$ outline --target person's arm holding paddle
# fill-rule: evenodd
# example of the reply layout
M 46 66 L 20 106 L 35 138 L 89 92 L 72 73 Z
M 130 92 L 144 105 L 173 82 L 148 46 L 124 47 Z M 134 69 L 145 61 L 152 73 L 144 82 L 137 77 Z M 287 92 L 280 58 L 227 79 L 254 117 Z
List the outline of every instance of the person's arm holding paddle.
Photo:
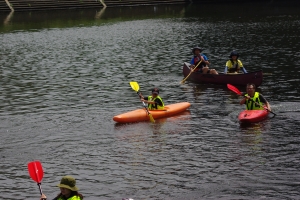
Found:
M 141 93 L 139 94 L 140 98 L 141 101 L 146 103 L 149 104 L 154 104 L 157 102 L 153 101 L 149 101 L 148 98 L 149 97 L 145 97 L 141 94 L 143 93 Z
M 264 97 L 262 94 L 259 94 L 259 98 L 262 103 L 264 103 L 264 104 L 271 113 L 271 108 L 269 103 Z
M 199 64 L 203 62 L 205 62 L 205 61 L 203 57 L 204 56 L 200 56 L 201 59 L 198 61 L 196 62 L 198 63 L 195 63 L 195 59 L 193 57 L 192 60 L 190 62 L 191 66 L 190 64 L 190 70 L 193 71 L 196 65 L 197 68 L 199 66 L 194 64 Z M 196 71 L 200 68 L 196 69 L 194 70 Z
M 268 108 L 265 108 L 271 112 L 271 108 L 269 102 L 265 99 L 263 95 L 257 92 L 255 92 L 255 85 L 252 83 L 250 83 L 246 85 L 247 94 L 243 96 L 245 97 L 240 101 L 240 105 L 246 104 L 247 109 L 250 110 L 258 109 L 263 108 L 263 104 Z M 240 95 L 242 95 L 241 93 Z
M 147 96 L 146 98 L 141 98 L 141 101 L 146 103 L 149 104 L 157 104 L 161 106 L 163 105 L 160 99 L 156 98 L 154 101 L 148 100 Z
M 161 98 L 158 94 L 159 94 L 159 90 L 157 88 L 153 88 L 155 89 L 152 89 L 152 94 L 151 96 L 144 98 L 142 95 L 141 101 L 149 104 L 148 105 L 149 110 L 163 110 L 164 108 L 164 104 Z

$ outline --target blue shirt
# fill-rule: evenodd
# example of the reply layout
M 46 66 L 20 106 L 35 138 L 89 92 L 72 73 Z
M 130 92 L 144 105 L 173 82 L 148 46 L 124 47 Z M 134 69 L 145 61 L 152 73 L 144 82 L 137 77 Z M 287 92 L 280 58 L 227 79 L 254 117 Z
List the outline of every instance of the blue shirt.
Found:
M 199 55 L 202 56 L 204 60 L 204 61 L 208 61 L 208 59 L 206 55 L 202 54 Z M 196 56 L 193 56 L 192 60 L 191 58 L 190 64 L 194 65 L 195 64 L 194 61 L 194 57 Z

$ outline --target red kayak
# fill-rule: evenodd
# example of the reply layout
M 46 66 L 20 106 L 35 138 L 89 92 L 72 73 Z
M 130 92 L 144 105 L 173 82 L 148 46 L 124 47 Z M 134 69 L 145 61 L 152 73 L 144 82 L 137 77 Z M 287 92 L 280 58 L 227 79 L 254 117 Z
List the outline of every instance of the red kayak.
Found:
M 256 123 L 261 121 L 267 118 L 269 112 L 267 112 L 269 111 L 265 109 L 263 110 L 245 110 L 240 113 L 238 117 L 238 118 L 241 123 Z

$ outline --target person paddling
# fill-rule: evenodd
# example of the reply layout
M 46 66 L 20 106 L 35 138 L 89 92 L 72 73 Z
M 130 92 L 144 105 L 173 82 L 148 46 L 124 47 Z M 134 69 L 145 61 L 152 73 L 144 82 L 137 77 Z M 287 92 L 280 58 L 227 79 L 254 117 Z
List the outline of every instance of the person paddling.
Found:
M 198 66 L 195 70 L 195 72 L 197 72 L 205 74 L 218 74 L 218 72 L 214 69 L 209 69 L 208 65 L 210 64 L 207 57 L 203 54 L 201 54 L 202 50 L 200 47 L 194 47 L 192 50 L 192 52 L 194 55 L 190 62 L 191 66 L 191 70 L 194 69 L 195 65 L 196 67 L 198 63 L 199 64 Z
M 263 95 L 258 92 L 255 91 L 255 84 L 251 83 L 248 83 L 246 87 L 247 92 L 248 93 L 244 95 L 245 97 L 240 101 L 240 105 L 246 104 L 246 109 L 249 110 L 263 110 L 264 108 L 264 104 L 271 113 L 271 108 L 269 103 L 263 96 Z
M 76 186 L 76 180 L 71 176 L 65 176 L 61 179 L 60 184 L 56 185 L 60 188 L 60 193 L 52 200 L 82 200 L 83 198 L 82 194 L 81 194 L 77 191 L 79 190 Z M 45 194 L 42 194 L 40 200 L 46 200 L 47 198 Z
M 244 68 L 242 63 L 241 60 L 237 59 L 239 58 L 239 53 L 235 51 L 232 51 L 229 57 L 230 58 L 226 63 L 224 74 L 225 72 L 225 74 L 230 73 L 239 73 L 240 69 L 242 69 L 243 73 L 247 73 L 247 70 Z
M 164 108 L 164 103 L 162 99 L 158 94 L 159 94 L 159 90 L 158 88 L 154 88 L 153 90 L 152 88 L 152 95 L 151 95 L 147 97 L 143 97 L 141 93 L 140 94 L 141 101 L 147 103 L 148 105 L 148 109 L 151 110 L 163 110 Z

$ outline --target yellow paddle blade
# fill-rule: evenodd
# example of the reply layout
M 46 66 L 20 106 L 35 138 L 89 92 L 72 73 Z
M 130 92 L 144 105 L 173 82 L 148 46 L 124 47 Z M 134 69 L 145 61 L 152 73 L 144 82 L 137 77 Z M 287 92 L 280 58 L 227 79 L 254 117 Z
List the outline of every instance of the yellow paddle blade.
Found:
M 139 86 L 137 82 L 130 82 L 130 84 L 133 90 L 135 90 L 137 93 L 139 90 Z
M 155 123 L 155 121 L 151 113 L 149 113 L 149 117 L 151 122 L 154 123 Z

